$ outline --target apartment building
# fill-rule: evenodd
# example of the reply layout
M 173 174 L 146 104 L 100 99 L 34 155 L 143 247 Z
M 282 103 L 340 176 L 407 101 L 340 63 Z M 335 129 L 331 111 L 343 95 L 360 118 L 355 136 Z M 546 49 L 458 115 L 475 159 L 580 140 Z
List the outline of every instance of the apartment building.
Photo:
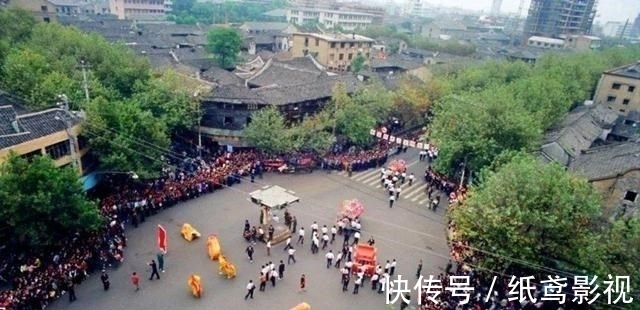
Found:
M 360 28 L 365 28 L 372 24 L 375 15 L 366 13 L 318 8 L 312 8 L 299 7 L 289 9 L 286 14 L 287 22 L 299 25 L 318 23 L 319 24 L 326 28 L 331 29 L 339 27 L 347 31 L 351 31 Z
M 635 63 L 612 69 L 603 73 L 600 79 L 595 95 L 594 102 L 605 106 L 610 109 L 615 111 L 622 115 L 628 115 L 630 111 L 640 111 L 640 61 Z
M 55 6 L 47 0 L 9 0 L 7 6 L 10 7 L 19 8 L 29 12 L 33 15 L 36 20 L 42 22 L 53 22 L 57 21 L 57 15 L 55 10 Z
M 172 10 L 173 1 L 165 0 L 111 0 L 109 1 L 111 13 L 115 15 L 120 19 L 149 20 L 164 20 L 167 12 Z
M 555 37 L 561 35 L 584 34 L 590 34 L 596 12 L 595 0 L 531 0 L 530 6 L 524 28 L 524 37 L 536 36 Z
M 292 55 L 296 58 L 308 55 L 313 55 L 317 62 L 324 66 L 329 70 L 336 71 L 344 71 L 349 70 L 350 63 L 359 53 L 368 60 L 370 57 L 371 50 L 375 40 L 367 37 L 355 34 L 328 34 L 306 33 L 295 33 L 292 35 L 293 41 Z

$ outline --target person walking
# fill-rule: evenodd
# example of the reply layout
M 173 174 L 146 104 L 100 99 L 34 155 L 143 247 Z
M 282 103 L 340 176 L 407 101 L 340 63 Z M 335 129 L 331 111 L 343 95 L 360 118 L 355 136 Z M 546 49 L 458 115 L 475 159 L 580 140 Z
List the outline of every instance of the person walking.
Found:
M 280 260 L 280 263 L 278 267 L 278 275 L 280 280 L 282 280 L 284 277 L 285 267 L 285 263 L 284 265 L 283 260 Z
M 151 262 L 147 264 L 151 267 L 151 275 L 149 279 L 150 281 L 153 280 L 154 275 L 157 277 L 155 278 L 159 280 L 160 278 L 158 271 L 157 265 L 155 261 L 156 260 L 151 260 Z
M 392 208 L 394 203 L 396 199 L 396 196 L 392 194 L 389 197 L 389 208 Z
M 354 240 L 352 245 L 357 245 L 359 241 L 361 236 L 359 231 L 355 231 L 354 236 Z
M 295 262 L 296 264 L 296 260 L 294 254 L 296 250 L 294 248 L 290 248 L 288 251 L 288 263 L 286 264 L 290 264 L 292 260 L 294 264 Z
M 253 259 L 254 249 L 251 245 L 248 245 L 245 251 L 247 253 L 250 263 L 253 263 Z
M 332 263 L 334 258 L 334 254 L 331 249 L 325 256 L 326 258 L 326 268 L 329 269 L 332 265 Z
M 393 259 L 390 265 L 389 271 L 389 275 L 392 276 L 394 275 L 396 267 L 397 264 L 396 259 Z
M 335 225 L 333 225 L 330 230 L 331 234 L 331 238 L 330 242 L 332 245 L 335 240 L 336 235 L 338 230 Z
M 362 277 L 357 277 L 354 283 L 353 295 L 354 294 L 358 294 L 359 290 L 360 285 L 361 287 L 362 281 Z
M 350 280 L 348 273 L 342 275 L 342 285 L 343 283 L 342 290 L 343 292 L 347 292 Z
M 268 256 L 270 256 L 271 250 L 271 240 L 268 240 L 266 244 L 267 257 Z
M 259 277 L 260 283 L 259 291 L 265 291 L 266 287 L 267 279 L 267 275 L 263 272 L 261 272 Z
M 400 310 L 405 310 L 409 305 L 410 299 L 411 297 L 409 293 L 405 293 L 402 299 Z
M 135 288 L 135 291 L 139 291 L 140 286 L 139 285 L 140 281 L 140 277 L 138 276 L 136 272 L 133 272 L 130 278 L 132 284 Z
M 165 272 L 164 267 L 164 255 L 165 255 L 164 251 L 160 250 L 157 254 L 156 259 L 157 257 L 158 266 L 159 270 L 164 273 Z
M 379 278 L 380 280 L 380 275 L 376 273 L 374 273 L 371 278 L 371 287 L 372 291 L 374 291 L 378 288 Z
M 292 221 L 292 226 L 291 231 L 294 232 L 296 231 L 297 225 L 297 220 L 296 216 L 293 216 Z
M 299 285 L 300 283 L 300 291 L 298 292 L 306 292 L 306 279 L 305 274 L 302 274 L 300 280 Z
M 416 278 L 418 278 L 419 280 L 420 277 L 423 264 L 422 260 L 420 260 L 417 268 L 416 274 Z
M 299 244 L 304 245 L 304 241 L 305 231 L 303 227 L 302 226 L 298 232 L 298 239 L 296 244 Z
M 68 279 L 67 282 L 67 289 L 69 296 L 69 302 L 71 303 L 78 299 L 77 298 L 75 292 L 75 284 L 72 279 Z
M 274 269 L 273 268 L 270 272 L 269 277 L 270 282 L 271 280 L 272 286 L 273 287 L 277 286 L 276 285 L 276 280 L 279 276 L 277 271 Z
M 107 274 L 106 270 L 103 269 L 100 278 L 103 285 L 104 291 L 108 291 L 110 287 L 110 283 L 108 274 Z
M 291 241 L 291 236 L 289 236 L 286 240 L 285 246 L 283 250 L 286 252 L 289 248 L 292 248 Z
M 329 234 L 323 234 L 322 239 L 322 249 L 324 250 L 328 246 L 330 239 L 328 235 Z
M 247 293 L 244 298 L 246 300 L 249 298 L 253 299 L 254 289 L 255 291 L 255 285 L 252 280 L 249 280 L 249 282 L 246 287 L 247 291 Z
M 341 262 L 343 256 L 343 252 L 341 251 L 340 250 L 336 256 L 335 261 L 335 268 L 340 268 Z

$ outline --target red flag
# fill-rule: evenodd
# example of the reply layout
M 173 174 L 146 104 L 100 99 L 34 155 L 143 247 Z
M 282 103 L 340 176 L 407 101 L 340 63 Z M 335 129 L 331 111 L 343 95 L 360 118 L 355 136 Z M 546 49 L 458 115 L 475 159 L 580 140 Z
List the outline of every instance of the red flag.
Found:
M 167 237 L 166 230 L 160 225 L 158 225 L 157 236 L 158 247 L 164 252 L 167 252 Z

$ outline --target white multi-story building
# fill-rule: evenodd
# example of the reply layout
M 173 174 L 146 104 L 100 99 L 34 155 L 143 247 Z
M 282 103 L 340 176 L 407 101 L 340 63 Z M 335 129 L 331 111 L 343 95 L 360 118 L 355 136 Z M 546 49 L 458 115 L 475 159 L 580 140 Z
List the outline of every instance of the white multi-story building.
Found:
M 602 34 L 606 37 L 614 37 L 618 38 L 623 37 L 629 37 L 631 34 L 632 24 L 627 24 L 624 22 L 620 22 L 612 21 L 605 24 L 602 29 Z
M 404 10 L 404 15 L 409 16 L 426 16 L 427 6 L 427 4 L 425 0 L 406 0 Z
M 356 12 L 340 11 L 316 8 L 303 8 L 300 7 L 288 9 L 286 17 L 288 22 L 298 25 L 310 24 L 317 23 L 329 29 L 339 27 L 346 31 L 350 31 L 359 28 L 365 28 L 372 24 L 372 20 L 376 17 L 372 14 Z

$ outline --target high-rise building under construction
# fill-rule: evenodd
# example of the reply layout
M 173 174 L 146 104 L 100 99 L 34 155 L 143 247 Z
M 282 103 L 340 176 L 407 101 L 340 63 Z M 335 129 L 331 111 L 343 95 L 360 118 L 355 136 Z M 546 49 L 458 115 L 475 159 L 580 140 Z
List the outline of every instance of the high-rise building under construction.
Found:
M 586 34 L 590 34 L 596 11 L 596 4 L 597 0 L 531 0 L 527 18 L 524 28 L 524 33 L 525 37 L 535 36 L 556 37 L 563 35 Z

